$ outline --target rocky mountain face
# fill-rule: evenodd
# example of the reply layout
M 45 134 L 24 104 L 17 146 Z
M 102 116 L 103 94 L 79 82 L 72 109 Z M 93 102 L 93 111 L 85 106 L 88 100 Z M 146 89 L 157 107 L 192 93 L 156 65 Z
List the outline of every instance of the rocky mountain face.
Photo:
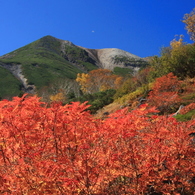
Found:
M 132 69 L 135 71 L 136 71 L 140 68 L 142 63 L 144 63 L 144 60 L 143 60 L 139 57 L 123 50 L 117 49 L 118 48 L 99 49 L 91 49 L 83 48 L 84 50 L 88 52 L 89 56 L 94 60 L 99 68 L 107 69 L 112 70 L 116 67 L 126 68 L 127 67 Z
M 24 92 L 33 93 L 36 88 L 40 88 L 48 85 L 57 79 L 64 78 L 75 79 L 77 74 L 83 72 L 87 72 L 96 69 L 100 68 L 114 70 L 115 67 L 124 68 L 128 68 L 135 72 L 141 67 L 145 65 L 146 61 L 139 57 L 128 52 L 118 49 L 114 48 L 104 49 L 90 49 L 75 45 L 69 41 L 61 40 L 51 36 L 46 36 L 32 43 L 27 45 L 7 54 L 0 57 L 0 75 L 2 70 L 6 68 L 9 72 L 11 74 L 6 76 L 11 78 L 11 76 L 20 81 L 20 89 L 24 91 Z M 0 97 L 3 97 L 2 92 L 0 89 Z M 5 78 L 0 78 L 0 84 L 3 79 Z M 9 86 L 0 86 L 1 87 L 11 87 Z
M 85 56 L 86 57 L 87 55 L 87 60 L 86 58 L 81 60 L 86 60 L 94 64 L 100 68 L 112 70 L 116 67 L 126 68 L 127 67 L 134 70 L 135 71 L 139 70 L 140 67 L 146 63 L 147 62 L 143 59 L 135 55 L 120 49 L 115 48 L 95 49 L 90 49 L 83 47 L 74 45 L 72 42 L 68 41 L 62 41 L 61 39 L 61 43 L 62 47 L 61 46 L 62 51 L 66 56 L 68 60 L 72 61 L 71 60 L 71 58 L 69 59 L 69 55 L 66 50 L 68 45 L 69 49 L 71 47 L 76 47 L 82 49 Z

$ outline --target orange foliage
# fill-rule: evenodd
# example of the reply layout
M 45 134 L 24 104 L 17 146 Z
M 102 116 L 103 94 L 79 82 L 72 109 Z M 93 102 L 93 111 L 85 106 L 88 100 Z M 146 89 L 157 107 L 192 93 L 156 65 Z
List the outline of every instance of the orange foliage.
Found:
M 104 91 L 108 89 L 117 89 L 122 83 L 122 77 L 112 74 L 112 71 L 105 69 L 96 69 L 98 70 L 93 70 L 88 73 L 89 74 L 82 73 L 78 73 L 76 80 L 80 85 L 81 86 L 81 90 L 85 93 L 92 93 L 100 91 Z
M 190 135 L 194 134 L 195 121 L 185 122 L 178 122 L 171 117 L 152 115 L 157 112 L 154 108 L 147 109 L 147 105 L 143 105 L 138 109 L 128 113 L 128 109 L 123 109 L 111 115 L 103 121 L 92 117 L 89 112 L 85 111 L 88 106 L 77 102 L 63 106 L 60 104 L 54 103 L 49 107 L 42 102 L 36 97 L 28 97 L 25 95 L 21 98 L 16 97 L 11 101 L 4 100 L 0 102 L 0 194 L 39 194 L 54 194 L 75 195 L 84 194 L 89 195 L 130 194 L 135 195 L 155 192 L 157 193 L 168 194 L 188 192 L 192 194 L 194 191 L 195 164 L 194 151 L 195 153 L 194 141 Z
M 50 98 L 51 101 L 64 101 L 65 99 L 64 94 L 61 92 L 58 93 L 54 95 L 51 95 Z
M 174 73 L 170 73 L 166 75 L 156 79 L 156 80 L 153 87 L 151 92 L 149 93 L 149 97 L 148 99 L 150 104 L 153 105 L 157 106 L 160 110 L 164 112 L 168 111 L 170 107 L 173 107 L 178 104 L 181 100 L 178 95 L 178 90 L 179 92 L 181 82 L 179 81 L 177 77 L 172 74 Z

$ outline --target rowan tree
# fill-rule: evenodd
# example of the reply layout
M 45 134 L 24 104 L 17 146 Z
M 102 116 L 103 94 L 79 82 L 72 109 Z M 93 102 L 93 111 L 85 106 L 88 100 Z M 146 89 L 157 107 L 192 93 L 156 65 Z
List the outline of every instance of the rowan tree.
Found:
M 156 79 L 154 83 L 151 91 L 149 94 L 148 100 L 150 104 L 154 106 L 155 105 L 162 113 L 166 113 L 172 111 L 174 111 L 175 107 L 177 107 L 181 100 L 179 97 L 178 92 L 180 88 L 180 85 L 181 83 L 177 77 L 172 74 L 174 73 L 170 73 L 166 75 Z
M 195 190 L 194 181 L 195 176 L 194 137 L 195 120 L 184 122 L 178 122 L 171 116 L 163 116 L 153 115 L 158 112 L 154 107 L 150 107 L 146 104 L 130 112 L 126 108 L 109 115 L 105 120 L 95 119 L 86 109 L 89 107 L 84 103 L 75 102 L 64 106 L 58 103 L 54 103 L 49 106 L 42 102 L 35 96 L 30 96 L 24 95 L 22 98 L 16 97 L 11 101 L 6 100 L 0 101 L 0 193 L 6 195 L 11 194 L 15 195 L 22 194 L 33 195 L 37 194 L 72 195 L 80 195 L 84 194 L 89 195 L 130 194 L 134 195 L 143 194 L 193 194 Z

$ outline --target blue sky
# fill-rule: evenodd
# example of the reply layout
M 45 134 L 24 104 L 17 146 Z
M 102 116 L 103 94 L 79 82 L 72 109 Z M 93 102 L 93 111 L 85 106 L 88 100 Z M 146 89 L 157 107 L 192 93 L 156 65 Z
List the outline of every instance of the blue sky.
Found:
M 92 49 L 113 48 L 118 48 L 139 56 L 144 57 L 158 55 L 161 47 L 168 46 L 171 40 L 177 35 L 183 34 L 186 42 L 191 42 L 186 32 L 184 23 L 181 22 L 184 14 L 191 12 L 195 5 L 194 0 L 108 0 L 0 0 L 0 56 L 26 45 L 46 35 L 50 35 L 63 40 L 68 40 L 77 45 Z

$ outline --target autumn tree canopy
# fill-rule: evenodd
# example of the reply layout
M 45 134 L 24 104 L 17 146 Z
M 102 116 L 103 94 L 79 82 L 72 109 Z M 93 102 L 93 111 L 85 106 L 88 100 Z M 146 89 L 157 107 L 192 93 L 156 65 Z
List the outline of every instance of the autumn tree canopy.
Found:
M 79 73 L 77 76 L 76 81 L 80 84 L 81 88 L 81 90 L 85 93 L 94 93 L 100 91 L 104 91 L 108 89 L 115 89 L 119 87 L 122 83 L 122 77 L 119 76 L 112 73 L 112 71 L 105 69 L 96 69 L 98 70 L 93 70 L 88 73 Z
M 191 41 L 192 39 L 195 43 L 195 7 L 188 15 L 188 13 L 184 15 L 184 19 L 183 21 L 186 25 L 186 29 L 189 35 L 190 35 Z
M 180 35 L 180 37 L 178 40 L 174 39 L 170 44 L 171 47 L 169 60 L 170 72 L 171 70 L 174 74 L 183 79 L 186 77 L 188 77 L 193 78 L 195 75 L 195 68 L 194 70 L 195 62 L 195 46 L 191 44 L 188 44 L 183 41 L 183 35 Z
M 180 34 L 179 39 L 174 38 L 170 43 L 170 45 L 171 46 L 162 48 L 160 57 L 156 56 L 152 57 L 151 60 L 151 68 L 152 68 L 150 72 L 150 80 L 160 77 L 169 73 L 169 72 L 173 72 L 176 76 L 182 79 L 186 77 L 194 78 L 195 74 L 195 68 L 194 70 L 195 62 L 195 45 L 185 43 L 183 39 L 184 39 L 182 34 L 181 36 Z

